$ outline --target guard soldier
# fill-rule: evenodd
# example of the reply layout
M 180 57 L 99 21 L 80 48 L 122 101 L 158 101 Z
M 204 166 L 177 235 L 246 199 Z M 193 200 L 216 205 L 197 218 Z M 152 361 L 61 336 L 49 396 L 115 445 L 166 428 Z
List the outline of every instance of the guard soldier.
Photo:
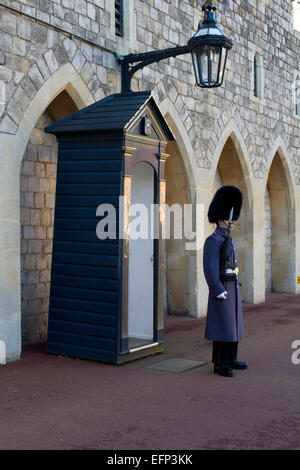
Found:
M 242 194 L 239 189 L 233 186 L 223 186 L 216 193 L 209 207 L 208 216 L 209 222 L 217 225 L 215 231 L 205 240 L 203 262 L 205 276 L 209 289 L 209 296 L 206 323 L 205 338 L 213 342 L 212 362 L 214 363 L 214 372 L 227 377 L 234 376 L 234 369 L 246 369 L 249 364 L 237 360 L 238 341 L 244 337 L 244 333 L 241 298 L 240 293 L 240 284 L 238 276 L 238 260 L 236 248 L 234 241 L 230 236 L 230 228 L 234 229 L 239 216 L 242 205 Z

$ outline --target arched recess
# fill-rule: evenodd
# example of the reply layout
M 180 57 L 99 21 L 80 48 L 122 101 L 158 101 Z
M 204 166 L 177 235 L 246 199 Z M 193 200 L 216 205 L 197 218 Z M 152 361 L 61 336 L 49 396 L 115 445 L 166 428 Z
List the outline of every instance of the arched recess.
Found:
M 65 64 L 48 79 L 34 97 L 24 115 L 21 121 L 16 134 L 0 134 L 1 171 L 0 176 L 0 249 L 1 253 L 0 274 L 0 298 L 2 307 L 0 311 L 0 340 L 6 344 L 6 361 L 19 359 L 21 350 L 21 312 L 20 251 L 20 168 L 27 145 L 33 130 L 40 117 L 55 97 L 65 89 L 79 109 L 94 102 L 93 96 L 77 72 L 71 64 Z
M 271 156 L 268 162 L 266 175 L 266 191 L 269 195 L 270 203 L 270 231 L 269 236 L 270 242 L 266 247 L 266 254 L 269 252 L 269 260 L 266 255 L 266 261 L 270 264 L 266 266 L 266 275 L 269 279 L 269 291 L 278 292 L 286 292 L 295 293 L 296 279 L 296 243 L 295 220 L 295 191 L 292 173 L 292 169 L 282 140 L 279 136 L 273 146 Z
M 180 206 L 183 214 L 185 204 L 192 204 L 193 210 L 195 210 L 196 198 L 196 180 L 197 170 L 193 151 L 190 140 L 179 115 L 176 109 L 168 97 L 166 98 L 158 105 L 175 137 L 175 141 L 168 144 L 166 148 L 166 153 L 170 155 L 166 162 L 165 168 L 166 182 L 166 203 L 170 206 L 176 204 Z M 169 314 L 198 316 L 197 293 L 197 282 L 199 269 L 201 269 L 201 261 L 196 251 L 186 249 L 186 238 L 174 239 L 173 235 L 171 230 L 171 238 L 166 240 L 165 247 L 165 311 Z M 174 219 L 171 216 L 171 226 Z
M 294 88 L 294 97 L 295 109 L 295 113 L 297 117 L 300 117 L 300 74 L 296 75 L 296 76 Z
M 65 67 L 64 74 L 58 73 L 55 80 L 48 79 L 52 82 L 50 86 L 48 81 L 33 101 L 21 124 L 19 131 L 23 138 L 23 144 L 28 137 L 23 156 L 19 155 L 20 169 L 20 211 L 21 265 L 21 327 L 23 343 L 33 343 L 45 341 L 47 333 L 48 309 L 49 303 L 53 229 L 56 185 L 57 161 L 57 142 L 55 136 L 45 133 L 44 128 L 48 125 L 71 114 L 91 102 L 91 96 L 88 91 L 79 87 L 79 91 L 75 88 L 82 80 L 71 71 L 72 66 Z M 28 115 L 32 117 L 28 126 Z
M 253 302 L 253 278 L 254 274 L 253 241 L 253 190 L 251 169 L 246 148 L 236 124 L 232 121 L 226 127 L 220 140 L 213 162 L 212 174 L 215 176 L 211 186 L 211 198 L 220 186 L 227 185 L 232 185 L 237 187 L 242 191 L 243 197 L 243 205 L 241 213 L 236 229 L 232 234 L 237 246 L 239 259 L 240 279 L 242 284 L 241 289 L 241 294 L 244 301 Z

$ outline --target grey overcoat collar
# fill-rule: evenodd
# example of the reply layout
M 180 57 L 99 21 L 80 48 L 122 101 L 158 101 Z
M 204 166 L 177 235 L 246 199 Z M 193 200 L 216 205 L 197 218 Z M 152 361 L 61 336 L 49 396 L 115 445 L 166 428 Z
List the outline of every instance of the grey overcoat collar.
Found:
M 227 235 L 227 229 L 222 228 L 218 226 L 217 226 L 215 230 L 216 233 L 224 237 L 228 236 Z

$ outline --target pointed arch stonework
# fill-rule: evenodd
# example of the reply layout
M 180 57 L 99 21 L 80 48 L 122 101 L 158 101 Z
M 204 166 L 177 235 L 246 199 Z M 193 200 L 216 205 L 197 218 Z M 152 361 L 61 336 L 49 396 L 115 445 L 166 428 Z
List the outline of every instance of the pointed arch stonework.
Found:
M 255 242 L 254 223 L 253 204 L 255 180 L 247 148 L 240 129 L 234 119 L 230 119 L 219 138 L 212 160 L 210 175 L 210 190 L 212 194 L 215 184 L 215 176 L 217 175 L 222 185 L 231 185 L 238 186 L 243 193 L 244 198 L 242 214 L 239 223 L 239 228 L 234 236 L 238 247 L 239 253 L 241 273 L 242 291 L 243 299 L 248 302 L 253 303 L 257 296 L 254 275 L 254 247 Z
M 166 120 L 175 138 L 175 142 L 168 146 L 167 151 L 170 155 L 167 161 L 166 168 L 166 174 L 167 194 L 170 198 L 165 201 L 171 205 L 174 203 L 182 205 L 192 203 L 194 209 L 197 201 L 197 168 L 194 154 L 190 139 L 184 123 L 182 120 L 182 113 L 179 113 L 174 103 L 179 101 L 170 99 L 169 92 L 161 100 L 159 95 L 153 92 L 160 109 Z M 198 301 L 198 292 L 199 276 L 202 266 L 202 260 L 201 255 L 197 252 L 185 250 L 185 240 L 166 240 L 166 272 L 165 287 L 167 294 L 165 298 L 165 304 L 169 313 L 179 312 L 183 312 L 198 318 L 200 309 Z M 178 286 L 178 278 L 183 280 Z
M 79 74 L 71 64 L 67 63 L 53 74 L 44 84 L 42 88 L 38 91 L 26 110 L 26 112 L 19 124 L 18 129 L 16 134 L 16 138 L 20 145 L 19 151 L 16 156 L 17 160 L 21 163 L 22 157 L 26 146 L 32 131 L 38 119 L 51 102 L 64 90 L 70 95 L 76 106 L 80 109 L 94 102 L 94 98 Z
M 54 98 L 65 89 L 77 106 L 81 108 L 94 102 L 94 97 L 82 78 L 73 65 L 66 63 L 44 82 L 27 106 L 14 134 L 0 133 L 1 172 L 0 177 L 0 247 L 1 253 L 0 276 L 0 295 L 2 307 L 0 313 L 0 340 L 4 342 L 6 347 L 7 361 L 17 360 L 20 356 L 21 350 L 21 294 L 20 271 L 20 165 L 30 136 L 39 118 Z
M 295 168 L 289 153 L 289 141 L 288 136 L 283 133 L 283 128 L 279 123 L 277 131 L 281 130 L 281 134 L 270 144 L 270 149 L 265 173 L 264 184 L 270 194 L 272 221 L 272 268 L 273 290 L 279 292 L 297 293 L 299 286 L 297 286 L 297 275 L 299 275 L 299 250 L 300 246 L 299 233 L 300 218 L 299 214 L 300 194 L 300 189 L 296 182 Z

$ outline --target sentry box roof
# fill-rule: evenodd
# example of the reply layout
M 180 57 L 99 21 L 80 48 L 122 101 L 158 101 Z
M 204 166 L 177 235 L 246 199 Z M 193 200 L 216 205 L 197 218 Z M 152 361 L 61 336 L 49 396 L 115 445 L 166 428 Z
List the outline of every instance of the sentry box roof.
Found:
M 47 127 L 44 131 L 57 135 L 74 133 L 116 131 L 130 132 L 134 126 L 135 121 L 143 112 L 146 107 L 150 105 L 155 112 L 160 125 L 160 129 L 163 129 L 165 135 L 156 135 L 157 139 L 168 140 L 175 140 L 169 129 L 154 100 L 150 91 L 132 92 L 127 93 L 113 94 Z

